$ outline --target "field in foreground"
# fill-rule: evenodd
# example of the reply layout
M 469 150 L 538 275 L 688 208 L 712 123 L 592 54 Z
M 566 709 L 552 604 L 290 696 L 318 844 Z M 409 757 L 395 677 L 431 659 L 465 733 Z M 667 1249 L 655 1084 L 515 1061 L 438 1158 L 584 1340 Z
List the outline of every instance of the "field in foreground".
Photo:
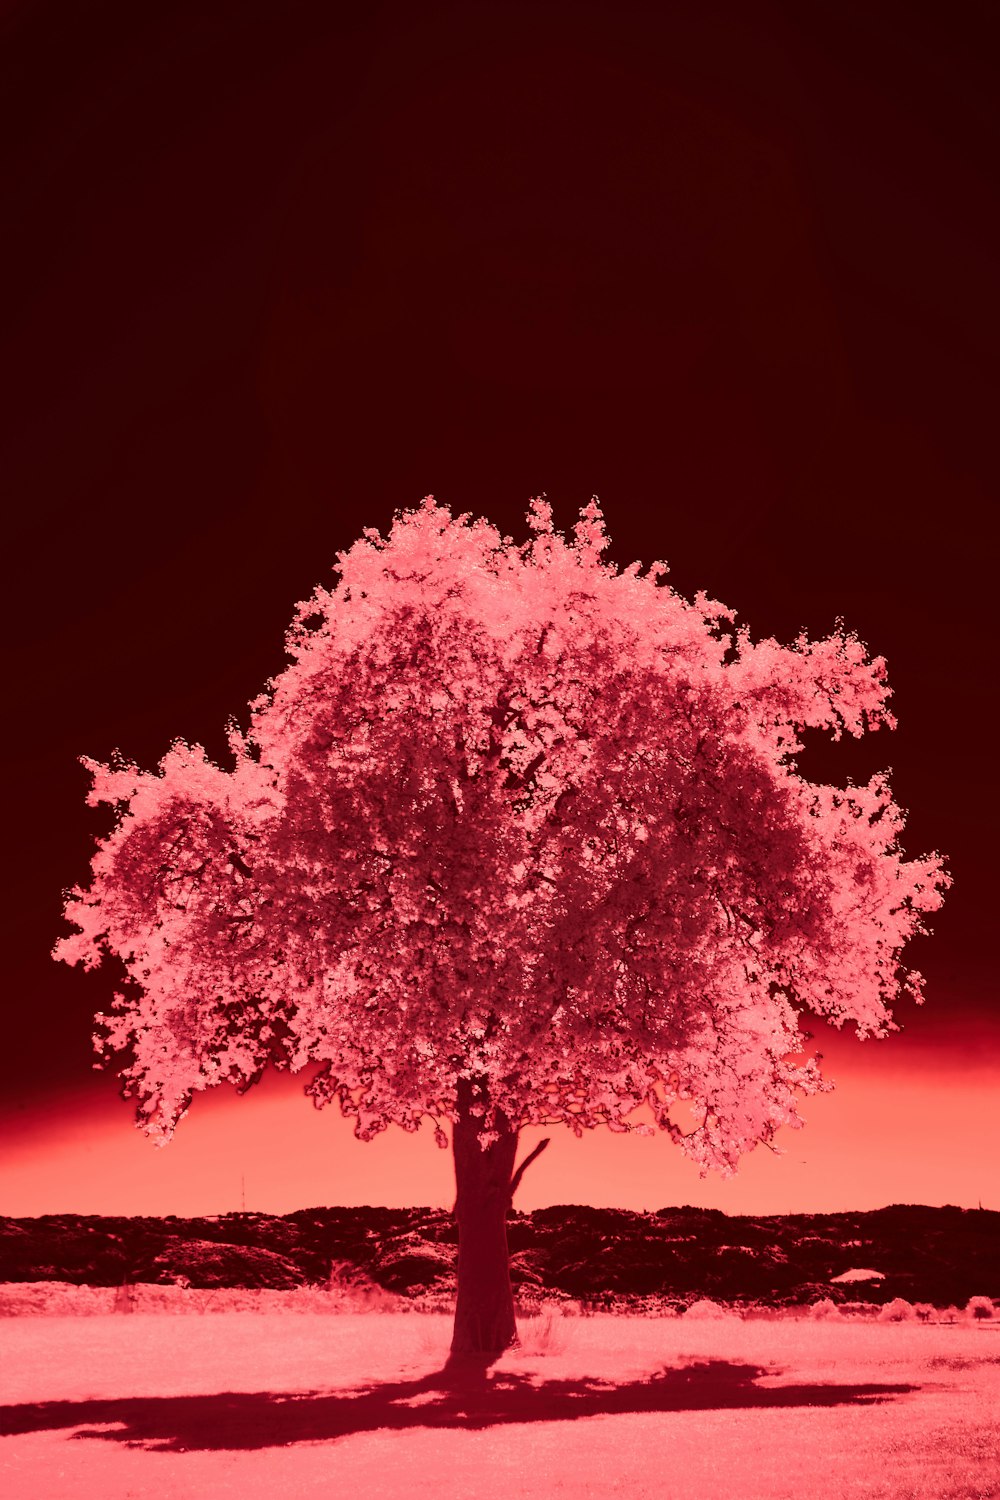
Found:
M 573 1499 L 621 1494 L 632 1500 L 845 1500 L 986 1500 L 1000 1494 L 1000 1322 L 960 1326 L 663 1319 L 612 1317 L 538 1319 L 523 1324 L 523 1348 L 508 1353 L 477 1381 L 442 1375 L 451 1325 L 445 1316 L 351 1314 L 295 1317 L 233 1313 L 210 1319 L 170 1316 L 11 1318 L 2 1327 L 0 1490 L 10 1500 L 190 1500 L 191 1496 L 300 1497 L 352 1493 L 374 1500 L 508 1500 L 512 1494 Z

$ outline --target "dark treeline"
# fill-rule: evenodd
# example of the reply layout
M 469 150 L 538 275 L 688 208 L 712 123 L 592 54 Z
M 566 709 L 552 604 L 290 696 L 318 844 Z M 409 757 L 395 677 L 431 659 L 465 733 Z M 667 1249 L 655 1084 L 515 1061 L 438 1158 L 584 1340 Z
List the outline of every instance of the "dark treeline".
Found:
M 897 1204 L 877 1211 L 750 1217 L 688 1207 L 667 1208 L 651 1213 L 562 1205 L 509 1216 L 508 1232 L 514 1288 L 589 1300 L 665 1297 L 686 1304 L 696 1297 L 787 1306 L 829 1296 L 838 1301 L 886 1301 L 898 1297 L 940 1305 L 963 1304 L 974 1294 L 1000 1298 L 1000 1212 Z M 97 1286 L 127 1282 L 281 1288 L 323 1283 L 333 1276 L 356 1274 L 405 1297 L 454 1289 L 457 1234 L 453 1216 L 443 1209 L 311 1208 L 282 1216 L 246 1212 L 198 1218 L 135 1218 L 62 1214 L 29 1219 L 0 1218 L 0 1281 L 58 1280 Z M 878 1271 L 883 1279 L 841 1282 L 834 1279 L 851 1270 Z

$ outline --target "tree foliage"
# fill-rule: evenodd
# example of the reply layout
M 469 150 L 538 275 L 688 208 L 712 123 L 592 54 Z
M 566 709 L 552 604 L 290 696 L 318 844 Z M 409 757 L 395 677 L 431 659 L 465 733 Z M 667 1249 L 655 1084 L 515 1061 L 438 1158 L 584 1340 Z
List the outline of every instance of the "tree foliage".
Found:
M 337 582 L 300 605 L 286 641 L 291 661 L 252 705 L 248 731 L 230 726 L 231 767 L 215 766 L 200 746 L 175 741 L 153 774 L 117 758 L 108 766 L 89 761 L 92 801 L 117 808 L 116 825 L 94 854 L 90 887 L 69 892 L 65 913 L 78 932 L 57 944 L 56 957 L 92 968 L 107 953 L 123 961 L 128 983 L 100 1024 L 99 1045 L 116 1054 L 145 1129 L 166 1140 L 197 1090 L 225 1081 L 248 1087 L 267 1065 L 319 1068 L 306 1087 L 318 1105 L 337 1100 L 365 1140 L 394 1123 L 410 1130 L 455 1118 L 460 1080 L 478 1084 L 484 1145 L 499 1111 L 513 1127 L 544 1122 L 624 1130 L 641 1104 L 698 1164 L 724 1169 L 796 1116 L 796 1094 L 824 1087 L 815 1060 L 804 1060 L 798 1017 L 807 1012 L 884 1036 L 901 991 L 920 999 L 921 977 L 903 966 L 900 952 L 949 884 L 939 856 L 905 860 L 897 842 L 903 819 L 883 775 L 848 790 L 807 782 L 796 768 L 805 728 L 853 734 L 891 724 L 884 664 L 842 629 L 825 640 L 754 641 L 726 609 L 701 594 L 688 603 L 665 585 L 666 568 L 608 565 L 602 517 L 592 502 L 567 538 L 555 531 L 546 501 L 531 503 L 529 542 L 518 546 L 485 521 L 456 517 L 431 499 L 398 517 L 386 539 L 370 530 L 338 559 Z M 688 1100 L 700 1123 L 683 1133 L 670 1109 Z

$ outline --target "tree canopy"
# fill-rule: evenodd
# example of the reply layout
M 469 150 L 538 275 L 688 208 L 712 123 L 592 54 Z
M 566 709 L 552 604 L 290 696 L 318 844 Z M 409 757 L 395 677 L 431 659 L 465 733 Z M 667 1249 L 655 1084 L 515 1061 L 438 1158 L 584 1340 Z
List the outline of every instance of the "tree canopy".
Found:
M 464 1080 L 478 1083 L 484 1146 L 498 1110 L 513 1126 L 546 1123 L 625 1130 L 641 1104 L 700 1166 L 732 1170 L 742 1154 L 797 1119 L 796 1095 L 824 1087 L 815 1059 L 804 1059 L 800 1014 L 853 1023 L 859 1036 L 886 1034 L 900 993 L 920 999 L 921 975 L 903 966 L 902 949 L 949 883 L 938 855 L 906 860 L 897 843 L 903 820 L 884 775 L 846 789 L 810 783 L 796 768 L 804 729 L 854 734 L 892 724 L 884 663 L 842 628 L 824 640 L 754 641 L 728 610 L 701 593 L 690 603 L 666 586 L 664 565 L 611 566 L 600 509 L 591 502 L 568 537 L 557 532 L 545 500 L 531 502 L 529 540 L 519 546 L 484 520 L 454 515 L 431 498 L 397 517 L 387 538 L 369 529 L 338 561 L 336 582 L 299 605 L 286 641 L 291 662 L 252 704 L 247 730 L 230 725 L 231 766 L 213 765 L 201 747 L 176 740 L 153 773 L 122 759 L 93 763 L 90 802 L 117 808 L 115 828 L 97 845 L 90 886 L 69 892 L 65 913 L 78 931 L 57 943 L 56 957 L 90 967 L 115 954 L 128 980 L 100 1024 L 99 1044 L 119 1062 L 145 1129 L 166 1140 L 197 1090 L 225 1081 L 248 1088 L 268 1065 L 319 1068 L 306 1087 L 318 1105 L 336 1100 L 365 1140 L 394 1123 L 411 1131 L 430 1116 L 442 1146 Z M 677 1124 L 676 1100 L 698 1112 L 693 1130 Z

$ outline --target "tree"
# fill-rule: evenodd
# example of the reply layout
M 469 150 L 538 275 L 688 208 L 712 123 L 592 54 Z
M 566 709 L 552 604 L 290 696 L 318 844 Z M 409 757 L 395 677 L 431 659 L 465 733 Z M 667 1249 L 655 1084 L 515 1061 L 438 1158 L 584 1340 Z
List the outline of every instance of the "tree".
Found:
M 852 733 L 891 724 L 884 664 L 842 629 L 823 641 L 753 642 L 728 611 L 702 594 L 687 603 L 664 584 L 665 566 L 610 566 L 600 509 L 586 506 L 569 539 L 555 531 L 547 502 L 531 502 L 531 539 L 519 547 L 483 520 L 455 517 L 432 499 L 397 517 L 387 539 L 370 530 L 338 559 L 339 582 L 300 605 L 286 641 L 291 663 L 252 704 L 248 731 L 230 725 L 231 769 L 212 764 L 200 746 L 175 741 L 153 774 L 115 757 L 109 767 L 92 761 L 91 804 L 112 803 L 118 820 L 93 857 L 91 887 L 68 892 L 66 915 L 79 931 L 57 944 L 55 957 L 89 967 L 115 954 L 128 976 L 94 1040 L 119 1066 L 142 1127 L 165 1142 L 198 1090 L 226 1081 L 246 1090 L 268 1066 L 319 1069 L 305 1087 L 319 1107 L 335 1100 L 365 1141 L 393 1123 L 413 1132 L 429 1116 L 442 1147 L 451 1122 L 457 1185 L 459 1269 L 454 1351 L 498 1351 L 516 1337 L 505 1232 L 520 1127 L 548 1123 L 652 1132 L 630 1118 L 639 1107 L 701 1167 L 732 1172 L 742 1154 L 798 1119 L 795 1096 L 826 1087 L 815 1058 L 803 1060 L 802 1012 L 854 1024 L 860 1038 L 894 1029 L 889 1007 L 903 990 L 919 1000 L 922 978 L 901 966 L 901 950 L 949 884 L 939 856 L 905 861 L 896 841 L 903 821 L 883 776 L 845 790 L 805 781 L 795 766 L 804 728 Z M 697 1110 L 700 1123 L 685 1132 L 670 1111 L 678 1100 Z

